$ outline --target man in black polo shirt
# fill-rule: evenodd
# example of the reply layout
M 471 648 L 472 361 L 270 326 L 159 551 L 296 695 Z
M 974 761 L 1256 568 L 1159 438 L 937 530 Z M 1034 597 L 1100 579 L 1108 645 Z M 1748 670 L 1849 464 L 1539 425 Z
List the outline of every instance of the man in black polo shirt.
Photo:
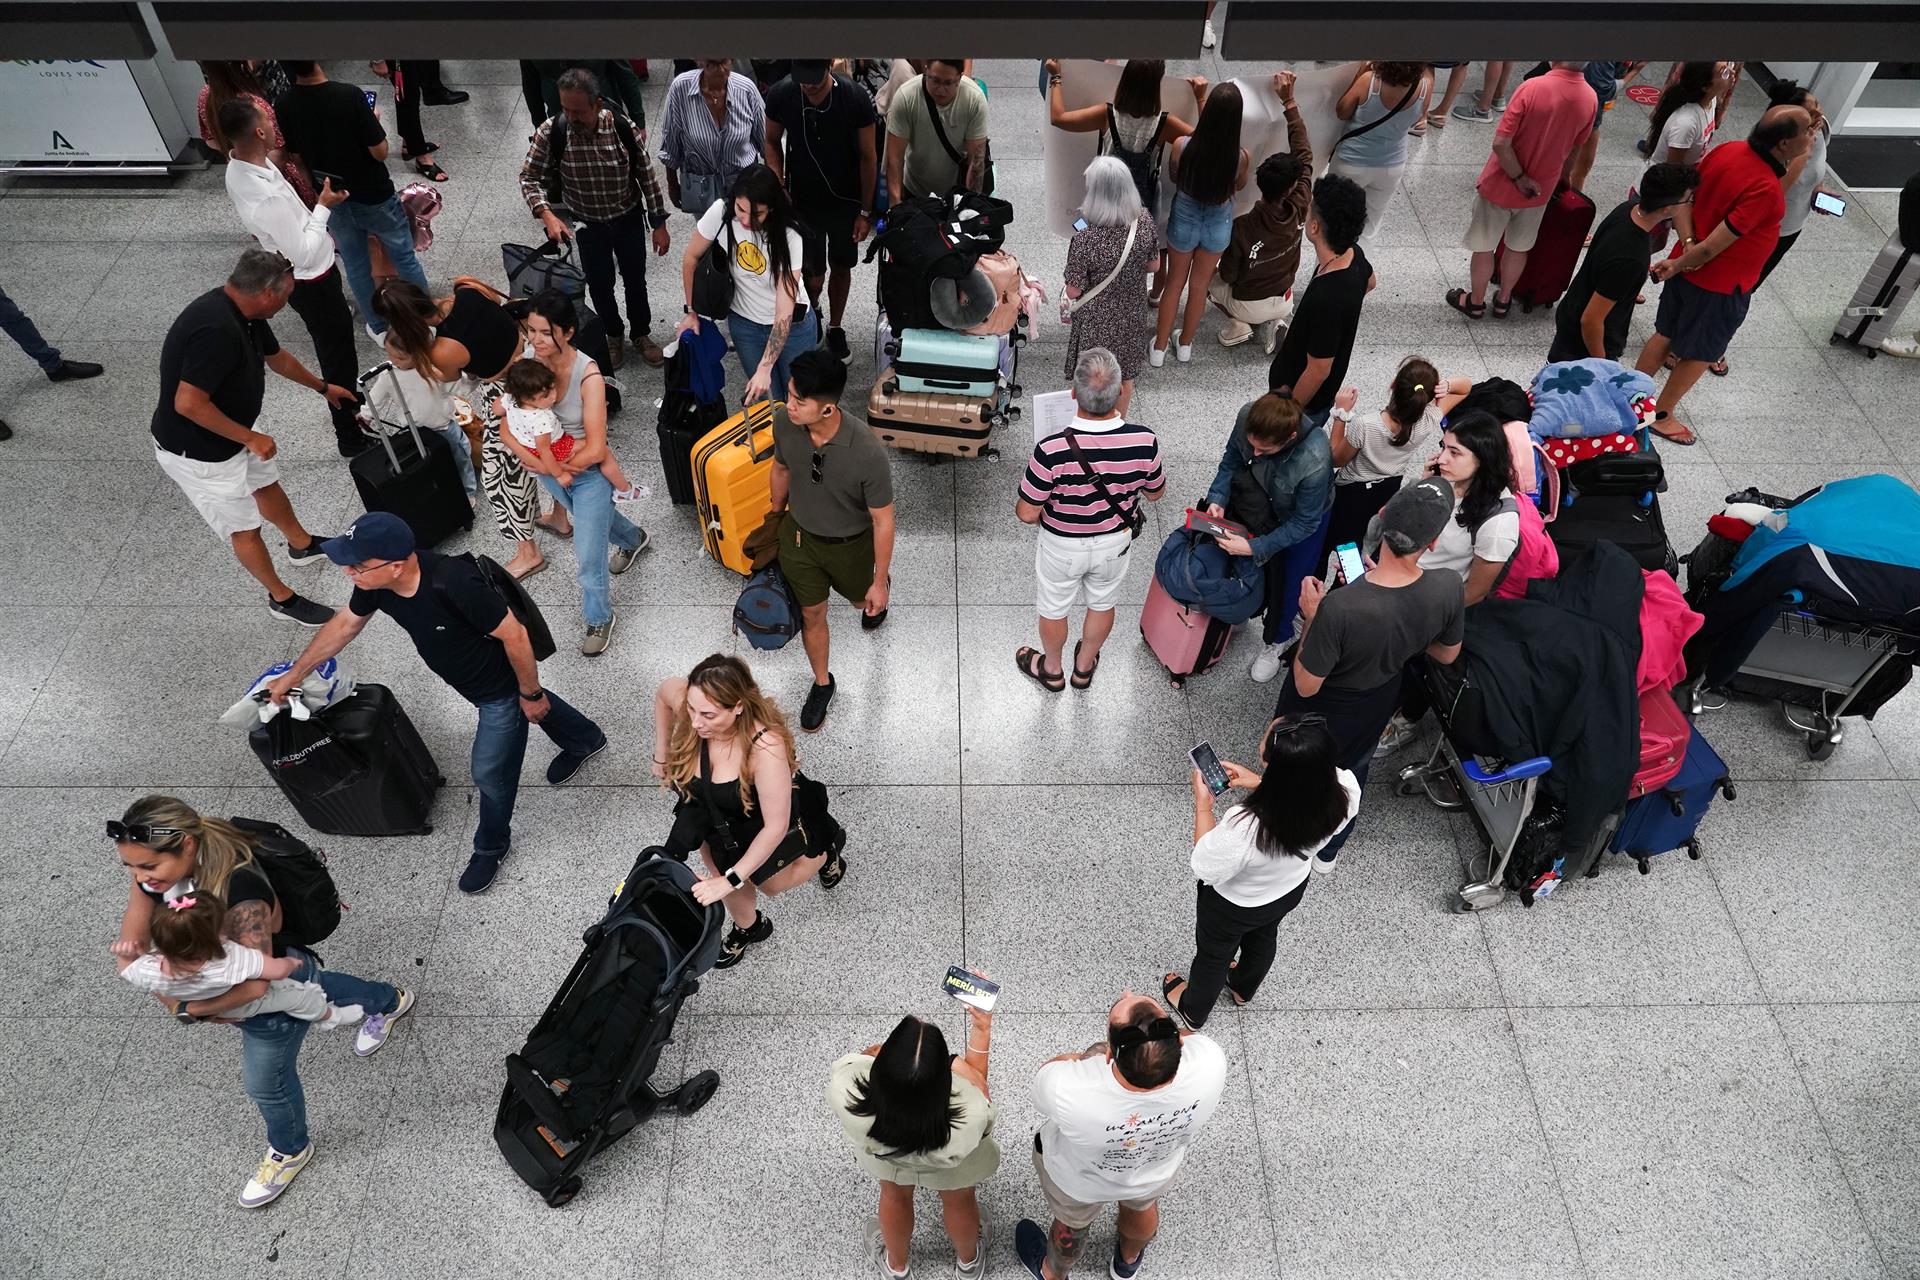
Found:
M 433 672 L 478 709 L 478 722 L 471 758 L 472 776 L 481 798 L 471 860 L 457 883 L 464 893 L 480 893 L 490 885 L 510 847 L 510 827 L 531 722 L 538 725 L 560 749 L 545 772 L 551 786 L 565 782 L 608 741 L 597 724 L 544 688 L 527 629 L 475 559 L 418 550 L 411 529 L 396 515 L 377 511 L 357 518 L 344 536 L 323 543 L 324 554 L 345 569 L 355 587 L 348 604 L 313 638 L 290 671 L 267 687 L 274 702 L 282 702 L 305 676 L 357 637 L 375 612 L 387 613 L 408 632 L 421 658 Z
M 279 345 L 266 321 L 286 305 L 294 286 L 293 267 L 285 257 L 256 247 L 245 250 L 226 284 L 199 297 L 182 312 L 168 331 L 160 357 L 161 391 L 150 427 L 160 468 L 175 481 L 215 533 L 229 540 L 240 563 L 269 593 L 272 614 L 314 628 L 326 623 L 333 611 L 295 593 L 278 575 L 259 531 L 264 517 L 288 538 L 290 558 L 297 564 L 314 562 L 322 555 L 317 541 L 303 528 L 279 482 L 275 439 L 253 429 L 264 397 L 264 368 L 323 395 L 330 406 L 355 402 L 353 391 L 327 383 Z
M 1315 273 L 1297 305 L 1284 340 L 1270 367 L 1269 388 L 1302 405 L 1302 433 L 1324 426 L 1345 378 L 1366 294 L 1376 285 L 1373 269 L 1356 242 L 1367 222 L 1365 193 L 1349 179 L 1329 174 L 1314 183 L 1305 231 L 1316 258 Z
M 1661 163 L 1649 167 L 1640 179 L 1637 194 L 1612 210 L 1596 227 L 1585 257 L 1555 312 L 1556 332 L 1547 360 L 1552 363 L 1598 357 L 1618 361 L 1624 352 L 1636 300 L 1647 281 L 1652 255 L 1651 233 L 1687 210 L 1700 175 L 1690 166 Z
M 805 226 L 803 276 L 814 310 L 820 311 L 820 290 L 825 279 L 829 300 L 826 344 L 837 359 L 846 360 L 850 353 L 842 325 L 858 245 L 869 233 L 878 169 L 877 116 L 869 95 L 847 78 L 833 74 L 827 62 L 794 60 L 791 75 L 766 92 L 766 162 L 787 186 L 798 220 Z

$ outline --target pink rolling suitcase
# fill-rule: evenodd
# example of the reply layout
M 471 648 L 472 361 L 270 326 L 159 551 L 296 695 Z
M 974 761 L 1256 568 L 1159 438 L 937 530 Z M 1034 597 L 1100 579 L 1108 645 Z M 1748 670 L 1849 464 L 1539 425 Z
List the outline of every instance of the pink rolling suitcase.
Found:
M 1688 748 L 1692 728 L 1668 689 L 1652 689 L 1639 698 L 1640 716 L 1640 762 L 1629 792 L 1629 800 L 1635 800 L 1665 786 L 1680 770 Z
M 1141 618 L 1142 635 L 1155 656 L 1170 673 L 1174 687 L 1181 687 L 1188 677 L 1204 672 L 1216 664 L 1224 654 L 1231 636 L 1232 626 L 1199 610 L 1178 603 L 1163 589 L 1156 576 L 1150 586 Z

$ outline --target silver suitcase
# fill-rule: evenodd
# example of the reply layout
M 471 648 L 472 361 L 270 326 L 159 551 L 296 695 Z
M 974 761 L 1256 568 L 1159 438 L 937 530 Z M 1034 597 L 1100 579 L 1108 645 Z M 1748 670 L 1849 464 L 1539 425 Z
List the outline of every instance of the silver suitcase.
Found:
M 1920 255 L 1905 247 L 1896 233 L 1880 251 L 1849 304 L 1842 312 L 1830 341 L 1835 344 L 1844 341 L 1863 348 L 1869 356 L 1877 356 L 1880 343 L 1899 327 L 1902 314 L 1920 281 Z

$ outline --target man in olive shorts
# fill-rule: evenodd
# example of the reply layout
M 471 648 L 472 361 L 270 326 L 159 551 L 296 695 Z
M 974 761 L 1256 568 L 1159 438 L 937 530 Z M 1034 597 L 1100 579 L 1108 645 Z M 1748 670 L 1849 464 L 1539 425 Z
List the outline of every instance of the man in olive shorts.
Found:
M 804 732 L 819 731 L 836 688 L 829 666 L 828 598 L 831 590 L 862 607 L 862 629 L 874 631 L 886 620 L 895 525 L 888 452 L 866 423 L 846 418 L 838 406 L 847 381 L 847 368 L 824 348 L 814 348 L 793 359 L 785 407 L 773 414 L 774 459 L 771 474 L 772 506 L 781 516 L 778 537 L 780 566 L 802 611 L 802 639 L 815 678 L 799 719 Z

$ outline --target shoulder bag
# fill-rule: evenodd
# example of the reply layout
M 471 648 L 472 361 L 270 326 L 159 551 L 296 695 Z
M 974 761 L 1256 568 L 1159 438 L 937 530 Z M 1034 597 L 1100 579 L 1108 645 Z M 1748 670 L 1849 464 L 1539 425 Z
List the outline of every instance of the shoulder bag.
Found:
M 1145 529 L 1146 517 L 1137 500 L 1131 509 L 1125 507 L 1115 498 L 1102 477 L 1085 456 L 1072 430 L 1068 429 L 1062 433 L 1066 444 L 1101 496 L 1120 518 L 1133 539 L 1137 539 Z
M 717 321 L 723 321 L 730 312 L 735 290 L 732 268 L 735 251 L 734 222 L 730 211 L 724 211 L 725 249 L 717 237 L 695 263 L 691 305 L 696 314 Z
M 1131 251 L 1136 241 L 1139 222 L 1137 217 L 1130 228 L 1118 262 L 1105 278 L 1078 298 L 1070 298 L 1066 300 L 1069 315 L 1076 313 L 1083 306 L 1096 297 L 1112 283 L 1125 267 L 1131 255 Z

